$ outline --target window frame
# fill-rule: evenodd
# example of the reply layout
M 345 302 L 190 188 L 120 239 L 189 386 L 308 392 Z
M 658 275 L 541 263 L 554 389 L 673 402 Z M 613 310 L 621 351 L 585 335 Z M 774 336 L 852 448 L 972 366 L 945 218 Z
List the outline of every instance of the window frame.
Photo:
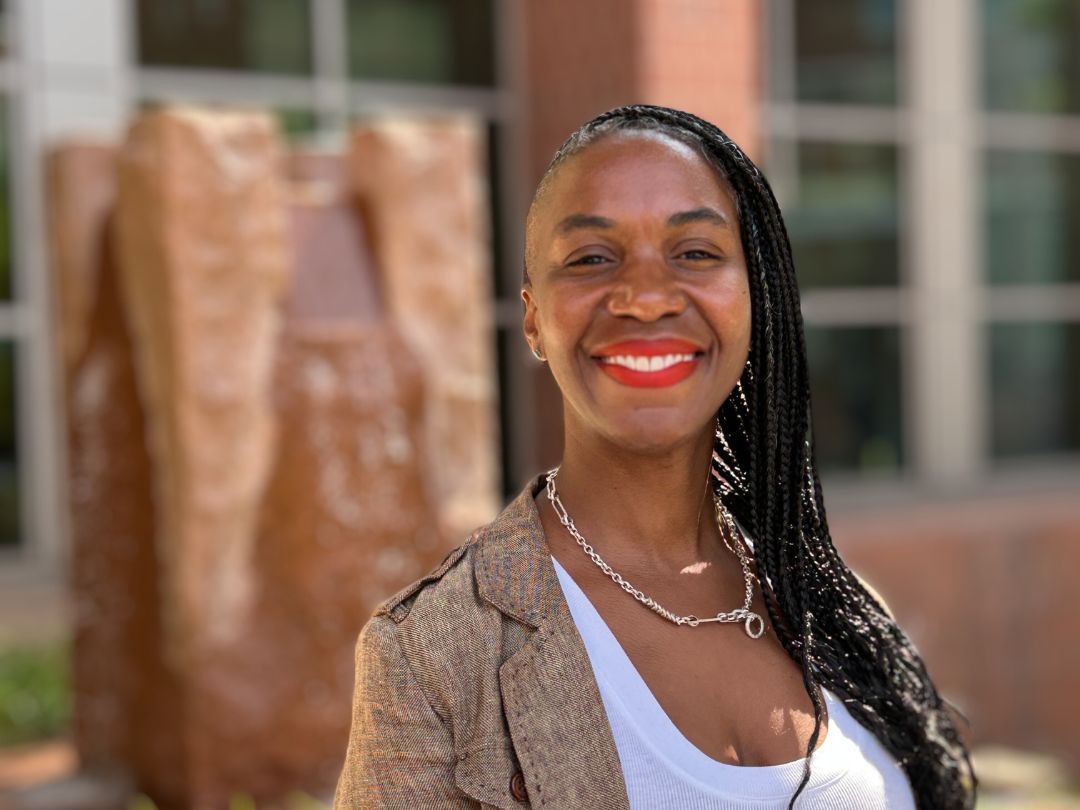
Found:
M 1080 283 L 991 284 L 987 278 L 983 188 L 987 149 L 1013 149 L 1038 152 L 1080 153 L 1080 115 L 1019 113 L 986 110 L 983 101 L 982 22 L 978 0 L 959 0 L 943 5 L 935 0 L 897 0 L 897 71 L 900 87 L 896 106 L 799 102 L 795 97 L 795 0 L 769 0 L 765 27 L 768 99 L 764 112 L 768 144 L 766 167 L 782 208 L 797 183 L 797 143 L 807 141 L 895 145 L 900 152 L 901 235 L 899 284 L 895 287 L 810 288 L 802 292 L 803 321 L 815 327 L 900 326 L 902 334 L 902 412 L 906 462 L 903 477 L 912 486 L 970 489 L 1013 469 L 1050 468 L 1080 471 L 1080 460 L 1069 453 L 1007 460 L 992 457 L 989 423 L 989 328 L 992 324 L 1022 322 L 1080 323 Z M 844 487 L 861 485 L 846 475 L 838 475 Z

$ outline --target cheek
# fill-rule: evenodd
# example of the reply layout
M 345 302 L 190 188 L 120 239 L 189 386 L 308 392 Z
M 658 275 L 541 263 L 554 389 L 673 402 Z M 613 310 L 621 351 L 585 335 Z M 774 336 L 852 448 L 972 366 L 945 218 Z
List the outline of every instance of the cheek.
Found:
M 548 291 L 537 303 L 537 325 L 546 349 L 549 353 L 573 351 L 588 328 L 593 307 L 592 297 L 580 290 L 561 290 L 557 288 Z
M 742 283 L 734 289 L 725 290 L 723 294 L 717 297 L 710 308 L 712 312 L 712 325 L 722 344 L 735 350 L 748 350 L 752 329 L 752 314 L 749 290 L 746 284 Z

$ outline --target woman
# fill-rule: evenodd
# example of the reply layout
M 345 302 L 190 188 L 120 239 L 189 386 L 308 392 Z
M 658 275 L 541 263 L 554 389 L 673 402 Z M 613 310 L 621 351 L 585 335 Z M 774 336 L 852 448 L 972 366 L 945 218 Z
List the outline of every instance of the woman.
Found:
M 830 541 L 810 438 L 809 390 L 798 298 L 788 242 L 773 195 L 757 169 L 721 131 L 693 116 L 664 108 L 635 106 L 613 110 L 584 125 L 557 153 L 535 196 L 527 223 L 524 329 L 535 354 L 548 363 L 564 397 L 566 443 L 560 468 L 535 480 L 503 514 L 451 554 L 439 569 L 384 604 L 360 636 L 352 736 L 336 808 L 602 808 L 968 808 L 974 806 L 974 781 L 966 750 L 915 649 L 876 599 L 842 562 Z

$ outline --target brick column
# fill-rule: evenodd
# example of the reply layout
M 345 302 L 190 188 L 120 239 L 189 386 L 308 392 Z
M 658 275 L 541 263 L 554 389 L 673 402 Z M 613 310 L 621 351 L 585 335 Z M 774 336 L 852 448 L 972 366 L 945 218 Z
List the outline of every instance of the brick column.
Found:
M 636 0 L 638 26 L 635 32 L 638 58 L 636 67 L 637 91 L 643 102 L 681 109 L 695 114 L 719 126 L 754 160 L 761 155 L 761 104 L 763 92 L 763 3 L 758 0 Z
M 527 104 L 530 138 L 530 181 L 536 183 L 555 150 L 581 123 L 610 108 L 628 103 L 647 103 L 683 109 L 705 118 L 727 132 L 753 159 L 761 154 L 761 104 L 763 96 L 763 4 L 757 0 L 548 0 L 526 4 Z

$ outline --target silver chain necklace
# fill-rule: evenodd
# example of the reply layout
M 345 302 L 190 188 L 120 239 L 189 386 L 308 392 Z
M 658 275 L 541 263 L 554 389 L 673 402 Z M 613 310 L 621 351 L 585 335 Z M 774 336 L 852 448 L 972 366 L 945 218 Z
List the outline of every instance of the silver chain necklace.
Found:
M 659 615 L 677 625 L 695 627 L 704 623 L 732 623 L 743 622 L 746 634 L 751 638 L 757 639 L 763 634 L 765 625 L 761 616 L 750 610 L 753 593 L 753 579 L 747 554 L 731 515 L 718 498 L 714 496 L 718 525 L 723 533 L 724 526 L 719 521 L 724 521 L 732 539 L 743 573 L 746 588 L 744 606 L 727 613 L 720 612 L 713 618 L 700 619 L 694 615 L 678 616 L 665 608 L 629 583 L 609 566 L 582 536 L 562 503 L 555 486 L 555 480 L 560 468 L 555 468 L 547 474 L 547 495 L 560 520 L 582 549 L 603 572 L 626 592 Z

